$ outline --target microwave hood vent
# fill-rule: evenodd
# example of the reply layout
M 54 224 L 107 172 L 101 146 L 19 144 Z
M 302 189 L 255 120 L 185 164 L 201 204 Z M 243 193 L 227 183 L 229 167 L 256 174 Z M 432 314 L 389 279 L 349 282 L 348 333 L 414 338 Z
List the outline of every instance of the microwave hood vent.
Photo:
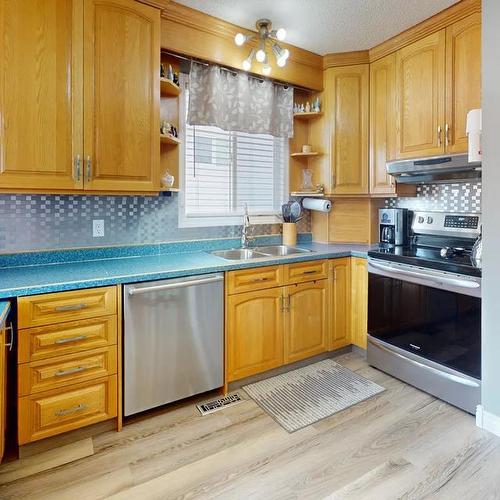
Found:
M 481 162 L 468 162 L 468 154 L 456 154 L 452 155 L 393 161 L 386 164 L 386 169 L 389 174 L 394 177 L 397 183 L 404 184 L 443 183 L 448 183 L 463 182 L 481 179 Z

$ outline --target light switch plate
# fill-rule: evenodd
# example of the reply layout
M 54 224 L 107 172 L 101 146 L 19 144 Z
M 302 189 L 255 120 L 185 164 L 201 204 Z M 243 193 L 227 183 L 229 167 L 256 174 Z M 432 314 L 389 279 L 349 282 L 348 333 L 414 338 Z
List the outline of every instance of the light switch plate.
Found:
M 93 220 L 93 237 L 104 237 L 104 220 L 100 219 L 98 220 Z

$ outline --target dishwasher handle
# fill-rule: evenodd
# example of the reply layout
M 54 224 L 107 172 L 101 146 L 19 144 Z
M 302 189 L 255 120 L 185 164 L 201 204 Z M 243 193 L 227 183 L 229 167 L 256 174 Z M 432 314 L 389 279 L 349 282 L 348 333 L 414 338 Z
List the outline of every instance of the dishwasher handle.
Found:
M 218 282 L 223 281 L 223 277 L 219 275 L 206 278 L 178 282 L 174 283 L 170 283 L 143 288 L 133 288 L 129 289 L 128 294 L 131 296 L 139 294 L 168 290 L 183 288 L 198 285 Z

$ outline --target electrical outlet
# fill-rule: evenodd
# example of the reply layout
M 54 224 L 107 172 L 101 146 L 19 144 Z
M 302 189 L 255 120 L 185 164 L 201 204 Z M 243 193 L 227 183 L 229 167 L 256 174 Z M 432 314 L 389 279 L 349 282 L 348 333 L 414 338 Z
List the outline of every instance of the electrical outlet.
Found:
M 93 220 L 93 237 L 104 237 L 104 220 L 100 219 L 102 220 Z

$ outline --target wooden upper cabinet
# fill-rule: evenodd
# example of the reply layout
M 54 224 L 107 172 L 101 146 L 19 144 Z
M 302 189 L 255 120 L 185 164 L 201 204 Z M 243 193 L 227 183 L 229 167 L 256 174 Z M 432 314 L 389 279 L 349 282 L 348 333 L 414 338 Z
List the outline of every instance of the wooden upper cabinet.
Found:
M 466 131 L 466 119 L 468 111 L 481 107 L 481 13 L 476 13 L 453 24 L 446 29 L 446 113 L 445 136 L 446 148 L 448 152 L 453 153 L 467 152 L 468 146 Z
M 159 164 L 160 154 L 159 131 L 160 11 L 132 0 L 85 0 L 84 24 L 85 28 L 84 55 L 84 105 L 85 187 L 90 190 L 123 191 L 159 191 Z
M 445 132 L 444 128 L 445 120 L 445 30 L 443 29 L 399 50 L 396 54 L 396 92 L 397 98 L 396 121 L 397 154 L 398 158 L 408 158 L 443 154 L 445 150 Z
M 330 115 L 324 118 L 331 121 L 330 126 L 331 182 L 331 194 L 368 194 L 368 149 L 369 117 L 368 101 L 369 97 L 369 64 L 332 68 L 328 68 L 325 72 L 325 91 L 329 105 Z
M 286 287 L 287 307 L 288 313 L 285 318 L 284 363 L 290 363 L 319 354 L 327 350 L 328 338 L 327 339 L 328 323 L 328 280 L 325 279 Z
M 1 0 L 0 5 L 0 189 L 38 189 L 48 191 L 58 189 L 82 189 L 83 177 L 77 174 L 75 161 L 78 155 L 83 155 L 82 83 L 83 29 L 83 0 Z
M 370 65 L 370 192 L 374 194 L 395 194 L 394 178 L 386 173 L 386 162 L 396 158 L 396 54 L 391 54 Z

